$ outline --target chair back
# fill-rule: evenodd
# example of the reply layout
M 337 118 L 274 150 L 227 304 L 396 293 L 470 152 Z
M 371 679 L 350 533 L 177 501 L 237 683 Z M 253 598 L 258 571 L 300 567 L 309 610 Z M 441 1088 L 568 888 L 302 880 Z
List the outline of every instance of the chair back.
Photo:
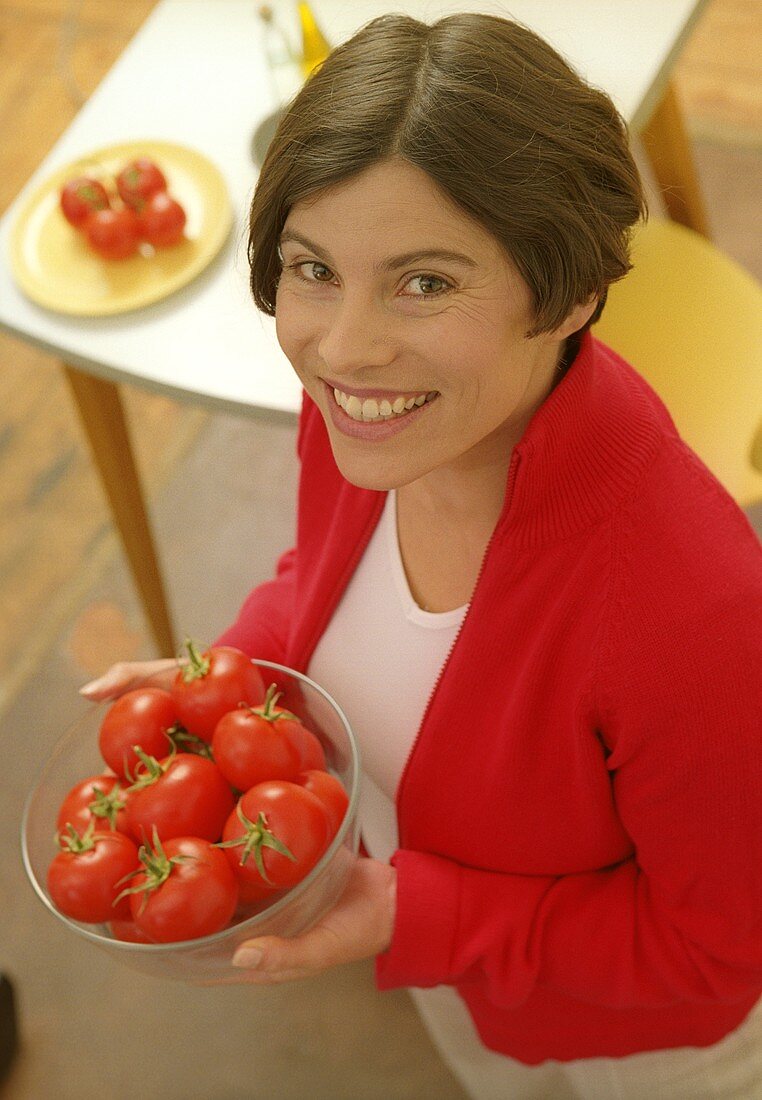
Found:
M 634 268 L 623 280 L 610 286 L 607 303 L 593 333 L 625 358 L 651 384 L 669 409 L 679 433 L 743 508 L 762 498 L 762 287 L 749 273 L 694 231 L 673 222 L 651 220 L 634 231 L 632 253 Z

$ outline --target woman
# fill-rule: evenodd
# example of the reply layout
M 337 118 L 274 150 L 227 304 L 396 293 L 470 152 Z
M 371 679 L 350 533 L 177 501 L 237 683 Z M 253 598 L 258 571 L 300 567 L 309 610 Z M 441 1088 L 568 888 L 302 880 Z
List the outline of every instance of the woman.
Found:
M 590 335 L 611 283 L 628 272 L 628 234 L 645 209 L 623 124 L 607 96 L 585 85 L 552 49 L 523 27 L 491 16 L 459 15 L 428 26 L 400 15 L 376 20 L 334 52 L 292 103 L 269 150 L 253 200 L 249 251 L 255 302 L 275 317 L 279 341 L 304 385 L 297 545 L 280 560 L 276 577 L 253 592 L 221 642 L 306 671 L 338 697 L 360 738 L 367 775 L 361 818 L 366 851 L 339 906 L 312 931 L 292 941 L 263 938 L 237 953 L 242 981 L 287 981 L 351 960 L 375 956 L 379 988 L 410 987 L 430 1032 L 463 1085 L 475 1097 L 651 1096 L 685 1097 L 762 1095 L 762 970 L 759 692 L 761 571 L 758 543 L 742 513 L 677 435 L 664 407 L 638 374 Z M 119 666 L 86 691 L 93 698 L 123 691 L 151 666 Z

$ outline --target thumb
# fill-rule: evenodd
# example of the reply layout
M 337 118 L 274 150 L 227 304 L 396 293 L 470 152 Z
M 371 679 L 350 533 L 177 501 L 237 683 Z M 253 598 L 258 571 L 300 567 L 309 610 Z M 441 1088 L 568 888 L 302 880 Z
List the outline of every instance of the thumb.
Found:
M 232 960 L 233 966 L 286 977 L 316 973 L 330 966 L 345 961 L 338 940 L 324 928 L 318 926 L 304 934 L 291 938 L 268 936 L 247 941 L 238 948 Z

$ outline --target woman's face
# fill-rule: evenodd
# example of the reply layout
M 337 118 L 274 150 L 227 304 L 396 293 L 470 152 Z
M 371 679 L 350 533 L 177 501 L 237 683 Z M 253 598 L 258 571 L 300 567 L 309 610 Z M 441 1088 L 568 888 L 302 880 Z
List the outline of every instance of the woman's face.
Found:
M 525 338 L 532 321 L 530 290 L 495 239 L 450 201 L 426 173 L 398 158 L 380 162 L 356 176 L 292 207 L 280 238 L 284 266 L 275 304 L 278 341 L 325 418 L 335 459 L 343 475 L 353 484 L 372 489 L 399 488 L 439 471 L 467 471 L 495 462 L 506 465 L 530 417 L 552 387 L 565 331 Z

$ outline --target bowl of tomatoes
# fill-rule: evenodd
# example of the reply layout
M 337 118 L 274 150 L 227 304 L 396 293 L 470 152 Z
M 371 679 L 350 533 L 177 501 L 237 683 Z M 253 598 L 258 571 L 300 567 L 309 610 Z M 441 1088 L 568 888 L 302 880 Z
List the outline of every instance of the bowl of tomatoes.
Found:
M 295 936 L 315 923 L 340 898 L 358 851 L 359 752 L 353 732 L 339 705 L 321 686 L 302 673 L 268 661 L 253 661 L 232 647 L 212 647 L 204 652 L 189 644 L 189 657 L 174 671 L 145 681 L 112 701 L 93 705 L 68 729 L 50 754 L 26 803 L 22 825 L 22 858 L 32 887 L 48 911 L 74 933 L 134 969 L 160 977 L 200 983 L 233 979 L 232 956 L 239 945 L 257 935 Z

